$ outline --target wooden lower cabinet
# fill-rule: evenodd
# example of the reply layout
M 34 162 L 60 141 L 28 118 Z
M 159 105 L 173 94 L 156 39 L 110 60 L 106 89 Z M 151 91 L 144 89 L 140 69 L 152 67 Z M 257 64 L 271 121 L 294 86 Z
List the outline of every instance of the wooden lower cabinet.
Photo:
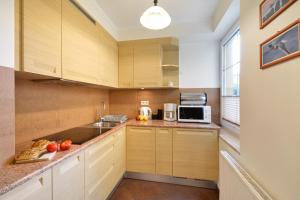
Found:
M 115 143 L 114 147 L 115 147 L 114 151 L 115 155 L 114 154 L 115 160 L 114 176 L 115 184 L 119 183 L 118 182 L 123 176 L 126 170 L 126 128 L 122 128 L 115 133 Z
M 180 177 L 196 179 L 215 181 L 216 182 L 218 178 L 218 134 L 216 130 L 194 129 L 173 129 L 173 176 Z
M 155 174 L 155 128 L 147 127 L 127 127 L 126 138 L 126 146 L 127 156 L 126 165 L 127 171 L 133 172 L 150 173 Z
M 47 171 L 18 187 L 0 197 L 0 200 L 52 200 L 52 186 L 51 173 L 51 169 Z
M 165 175 L 172 176 L 172 164 L 173 166 L 172 159 L 172 148 L 173 144 L 172 137 L 172 129 L 164 128 L 157 128 L 156 131 L 156 174 L 161 175 Z
M 84 153 L 82 152 L 72 157 L 67 159 L 53 168 L 53 200 L 80 200 L 84 199 Z
M 112 190 L 114 186 L 114 181 L 113 177 L 114 169 L 114 143 L 115 137 L 113 134 L 108 136 L 99 142 L 88 148 L 85 152 L 85 200 L 105 200 Z

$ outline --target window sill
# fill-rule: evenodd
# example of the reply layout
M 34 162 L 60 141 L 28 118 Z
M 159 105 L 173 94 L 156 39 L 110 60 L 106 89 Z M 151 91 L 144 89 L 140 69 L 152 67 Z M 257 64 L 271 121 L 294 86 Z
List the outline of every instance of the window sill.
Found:
M 240 154 L 240 140 L 239 136 L 235 133 L 234 133 L 228 129 L 223 127 L 220 129 L 220 133 L 219 135 L 222 140 L 227 144 L 235 151 L 239 154 Z

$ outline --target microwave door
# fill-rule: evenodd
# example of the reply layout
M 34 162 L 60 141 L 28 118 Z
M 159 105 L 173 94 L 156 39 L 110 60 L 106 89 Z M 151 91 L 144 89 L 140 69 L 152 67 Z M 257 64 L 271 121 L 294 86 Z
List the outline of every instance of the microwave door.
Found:
M 204 108 L 202 107 L 182 107 L 180 110 L 180 118 L 186 120 L 194 120 L 198 121 L 200 120 L 204 120 Z

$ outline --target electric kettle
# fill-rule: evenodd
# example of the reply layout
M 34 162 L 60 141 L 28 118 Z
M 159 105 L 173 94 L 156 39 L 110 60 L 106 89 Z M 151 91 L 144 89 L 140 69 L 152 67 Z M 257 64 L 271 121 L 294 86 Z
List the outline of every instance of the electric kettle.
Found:
M 145 116 L 150 120 L 152 119 L 152 111 L 150 107 L 146 106 L 142 106 L 141 108 L 140 106 L 140 115 Z

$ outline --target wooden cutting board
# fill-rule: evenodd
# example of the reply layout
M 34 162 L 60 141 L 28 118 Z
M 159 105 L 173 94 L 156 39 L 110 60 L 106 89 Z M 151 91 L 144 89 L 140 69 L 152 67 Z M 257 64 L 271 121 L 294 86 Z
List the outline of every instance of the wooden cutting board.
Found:
M 17 160 L 16 159 L 15 164 L 30 163 L 36 162 L 45 161 L 53 159 L 56 153 L 56 150 L 55 152 L 49 153 L 44 153 L 40 155 L 37 159 L 23 160 Z

